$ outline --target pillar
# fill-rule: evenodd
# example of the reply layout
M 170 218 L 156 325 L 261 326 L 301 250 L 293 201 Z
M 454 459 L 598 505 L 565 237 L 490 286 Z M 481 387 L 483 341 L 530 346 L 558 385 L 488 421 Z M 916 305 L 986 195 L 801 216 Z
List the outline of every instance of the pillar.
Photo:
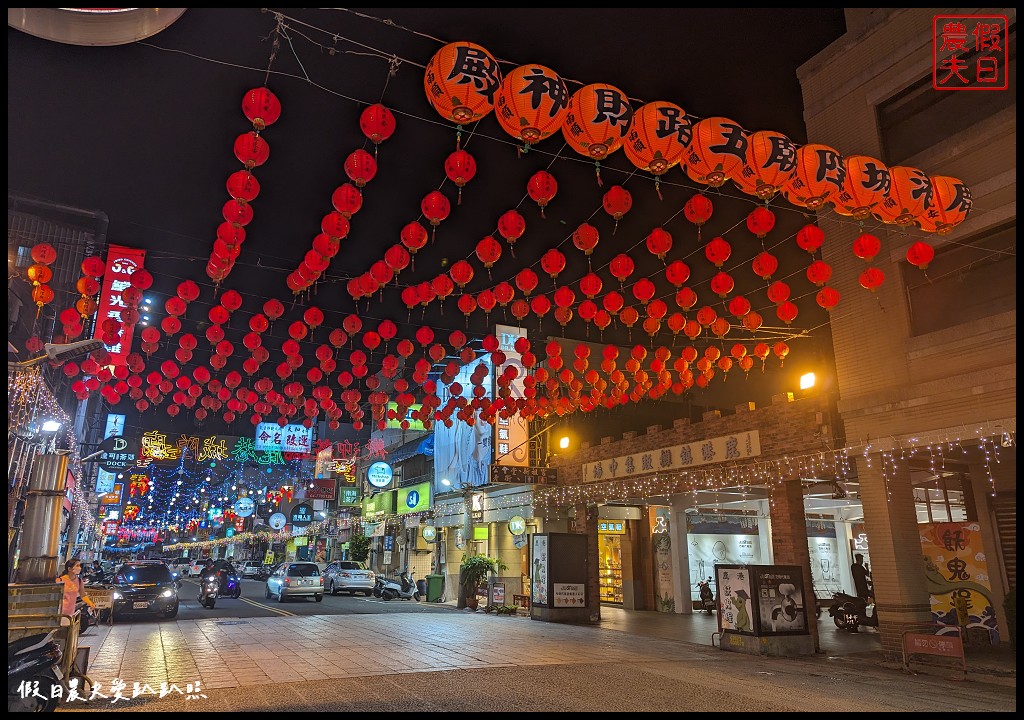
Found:
M 799 566 L 802 570 L 803 582 L 803 602 L 815 654 L 821 651 L 815 610 L 816 599 L 813 591 L 804 508 L 803 490 L 800 477 L 783 478 L 782 483 L 773 490 L 770 513 L 772 525 L 772 541 L 774 564 Z
M 587 608 L 589 612 L 589 622 L 593 624 L 599 623 L 601 619 L 601 612 L 599 578 L 598 570 L 599 566 L 598 531 L 598 508 L 596 504 L 577 504 L 575 508 L 575 523 L 571 524 L 570 531 L 587 535 L 587 581 L 586 585 L 587 601 Z
M 691 597 L 691 589 L 696 581 L 690 577 L 687 536 L 686 509 L 692 505 L 692 497 L 688 495 L 676 495 L 672 497 L 670 529 L 671 543 L 671 553 L 673 569 L 673 592 L 675 600 L 675 613 L 693 615 L 693 603 Z
M 887 475 L 883 477 L 881 455 L 872 455 L 870 465 L 864 457 L 856 457 L 864 521 L 870 549 L 871 571 L 883 651 L 888 660 L 899 660 L 902 656 L 902 633 L 908 624 L 926 623 L 931 621 L 930 601 L 926 581 L 910 472 L 905 463 L 889 464 Z

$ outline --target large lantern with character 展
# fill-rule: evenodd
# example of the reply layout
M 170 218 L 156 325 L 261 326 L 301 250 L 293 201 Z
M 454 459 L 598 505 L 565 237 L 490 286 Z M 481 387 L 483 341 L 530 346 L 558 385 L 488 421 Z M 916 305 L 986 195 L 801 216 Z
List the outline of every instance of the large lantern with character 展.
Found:
M 435 53 L 428 63 L 424 77 L 424 86 L 428 101 L 440 116 L 461 126 L 481 119 L 493 109 L 495 96 L 501 84 L 502 77 L 498 62 L 482 46 L 466 41 L 460 41 L 447 44 Z

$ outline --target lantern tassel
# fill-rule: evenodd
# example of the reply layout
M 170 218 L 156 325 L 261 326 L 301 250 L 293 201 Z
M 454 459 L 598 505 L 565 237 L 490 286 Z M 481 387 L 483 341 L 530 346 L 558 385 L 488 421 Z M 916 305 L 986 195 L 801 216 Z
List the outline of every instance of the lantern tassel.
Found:
M 655 186 L 656 192 L 659 198 L 659 200 L 663 200 L 662 193 L 661 195 L 660 188 L 660 177 L 656 177 Z
M 435 239 L 436 231 L 436 225 L 432 225 L 431 240 L 431 244 L 433 244 Z
M 462 134 L 461 127 L 460 125 L 457 130 L 456 143 L 456 149 L 457 151 L 461 149 L 461 138 Z
M 601 178 L 600 171 L 600 161 L 595 161 L 595 172 L 598 186 L 603 188 L 603 182 Z
M 457 201 L 457 205 L 461 205 L 462 193 L 462 187 L 460 184 L 458 191 Z

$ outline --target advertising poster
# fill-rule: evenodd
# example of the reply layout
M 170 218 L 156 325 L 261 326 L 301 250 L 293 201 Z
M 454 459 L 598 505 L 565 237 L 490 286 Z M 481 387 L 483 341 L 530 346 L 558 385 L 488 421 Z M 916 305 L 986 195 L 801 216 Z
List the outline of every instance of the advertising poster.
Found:
M 750 578 L 748 568 L 740 566 L 715 566 L 714 573 L 718 588 L 718 610 L 719 626 L 721 631 L 751 635 L 755 634 L 751 612 L 752 601 Z
M 533 535 L 532 560 L 531 596 L 533 604 L 548 606 L 548 537 L 544 535 Z
M 529 443 L 530 435 L 528 422 L 517 412 L 510 417 L 500 417 L 496 418 L 494 437 L 494 463 L 498 466 L 525 467 L 529 465 Z M 522 355 L 515 349 L 515 343 L 520 337 L 527 338 L 527 329 L 519 327 L 497 324 L 494 332 L 499 342 L 499 349 L 505 354 L 506 362 L 493 370 L 496 376 L 502 374 L 510 367 L 515 369 L 516 375 L 508 384 L 511 400 L 524 398 L 526 389 L 525 380 L 529 374 L 528 370 L 522 363 Z
M 714 576 L 714 566 L 719 565 L 752 565 L 761 563 L 760 541 L 758 535 L 758 519 L 754 516 L 717 514 L 687 514 L 687 535 L 689 568 L 692 585 L 690 591 L 692 601 L 699 600 L 698 580 Z
M 473 425 L 462 422 L 455 422 L 449 427 L 439 422 L 434 425 L 434 491 L 439 494 L 455 489 L 487 484 L 490 480 L 489 473 L 493 450 L 493 429 L 490 423 L 481 421 L 478 416 Z M 484 377 L 476 376 L 481 385 L 485 390 L 484 397 L 490 398 L 493 379 L 492 367 L 489 355 L 484 355 L 472 362 L 463 365 L 450 386 L 439 382 L 437 395 L 443 407 L 453 396 L 453 390 L 461 391 L 459 396 L 471 403 L 474 399 L 474 372 L 480 364 L 488 370 Z
M 585 604 L 585 584 L 581 583 L 567 584 L 569 583 L 553 583 L 553 607 L 583 607 Z
M 966 602 L 966 632 L 979 628 L 988 632 L 992 643 L 999 643 L 999 636 L 991 595 L 991 583 L 979 523 L 971 521 L 919 524 L 925 574 L 930 594 L 931 609 L 934 622 L 946 626 L 960 625 L 956 609 L 957 602 L 963 607 Z
M 839 590 L 842 585 L 840 571 L 838 540 L 834 521 L 821 519 L 807 519 L 806 525 L 811 572 L 815 595 L 822 598 L 830 597 L 830 593 Z
M 803 597 L 803 579 L 801 567 L 796 566 L 767 566 L 753 569 L 753 588 L 756 594 L 756 604 L 758 609 L 759 635 L 807 634 L 808 630 L 805 603 Z

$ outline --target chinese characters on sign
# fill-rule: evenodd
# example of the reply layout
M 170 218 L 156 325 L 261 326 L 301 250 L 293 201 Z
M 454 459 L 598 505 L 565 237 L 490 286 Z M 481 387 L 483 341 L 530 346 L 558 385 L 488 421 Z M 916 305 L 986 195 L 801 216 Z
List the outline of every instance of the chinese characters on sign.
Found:
M 511 483 L 552 485 L 556 484 L 557 470 L 553 468 L 529 467 L 520 467 L 492 464 L 490 482 L 495 483 Z
M 708 464 L 746 459 L 760 455 L 759 434 L 756 430 L 733 435 L 709 439 L 583 464 L 583 481 L 588 482 L 621 478 L 652 473 L 674 471 Z
M 311 451 L 312 437 L 312 427 L 308 428 L 300 424 L 290 424 L 282 427 L 276 423 L 261 423 L 257 426 L 255 436 L 255 450 L 278 450 L 282 452 L 290 452 L 307 453 Z
M 995 604 L 992 600 L 991 581 L 988 572 L 987 559 L 979 525 L 975 520 L 944 523 L 925 523 L 919 525 L 925 575 L 928 587 L 933 621 L 940 626 L 953 627 L 964 624 L 972 628 L 988 629 L 993 643 L 999 642 L 998 626 L 993 609 Z M 960 614 L 967 614 L 967 623 L 961 623 Z
M 99 300 L 94 337 L 103 340 L 103 321 L 109 318 L 116 320 L 120 325 L 120 337 L 114 345 L 103 345 L 111 357 L 110 365 L 124 365 L 131 348 L 135 322 L 123 322 L 122 313 L 129 308 L 122 294 L 131 284 L 131 275 L 143 267 L 146 251 L 141 249 L 131 248 L 110 244 L 108 250 L 106 265 L 101 294 Z
M 1002 15 L 935 15 L 933 21 L 933 88 L 937 90 L 1008 90 L 1008 18 Z

